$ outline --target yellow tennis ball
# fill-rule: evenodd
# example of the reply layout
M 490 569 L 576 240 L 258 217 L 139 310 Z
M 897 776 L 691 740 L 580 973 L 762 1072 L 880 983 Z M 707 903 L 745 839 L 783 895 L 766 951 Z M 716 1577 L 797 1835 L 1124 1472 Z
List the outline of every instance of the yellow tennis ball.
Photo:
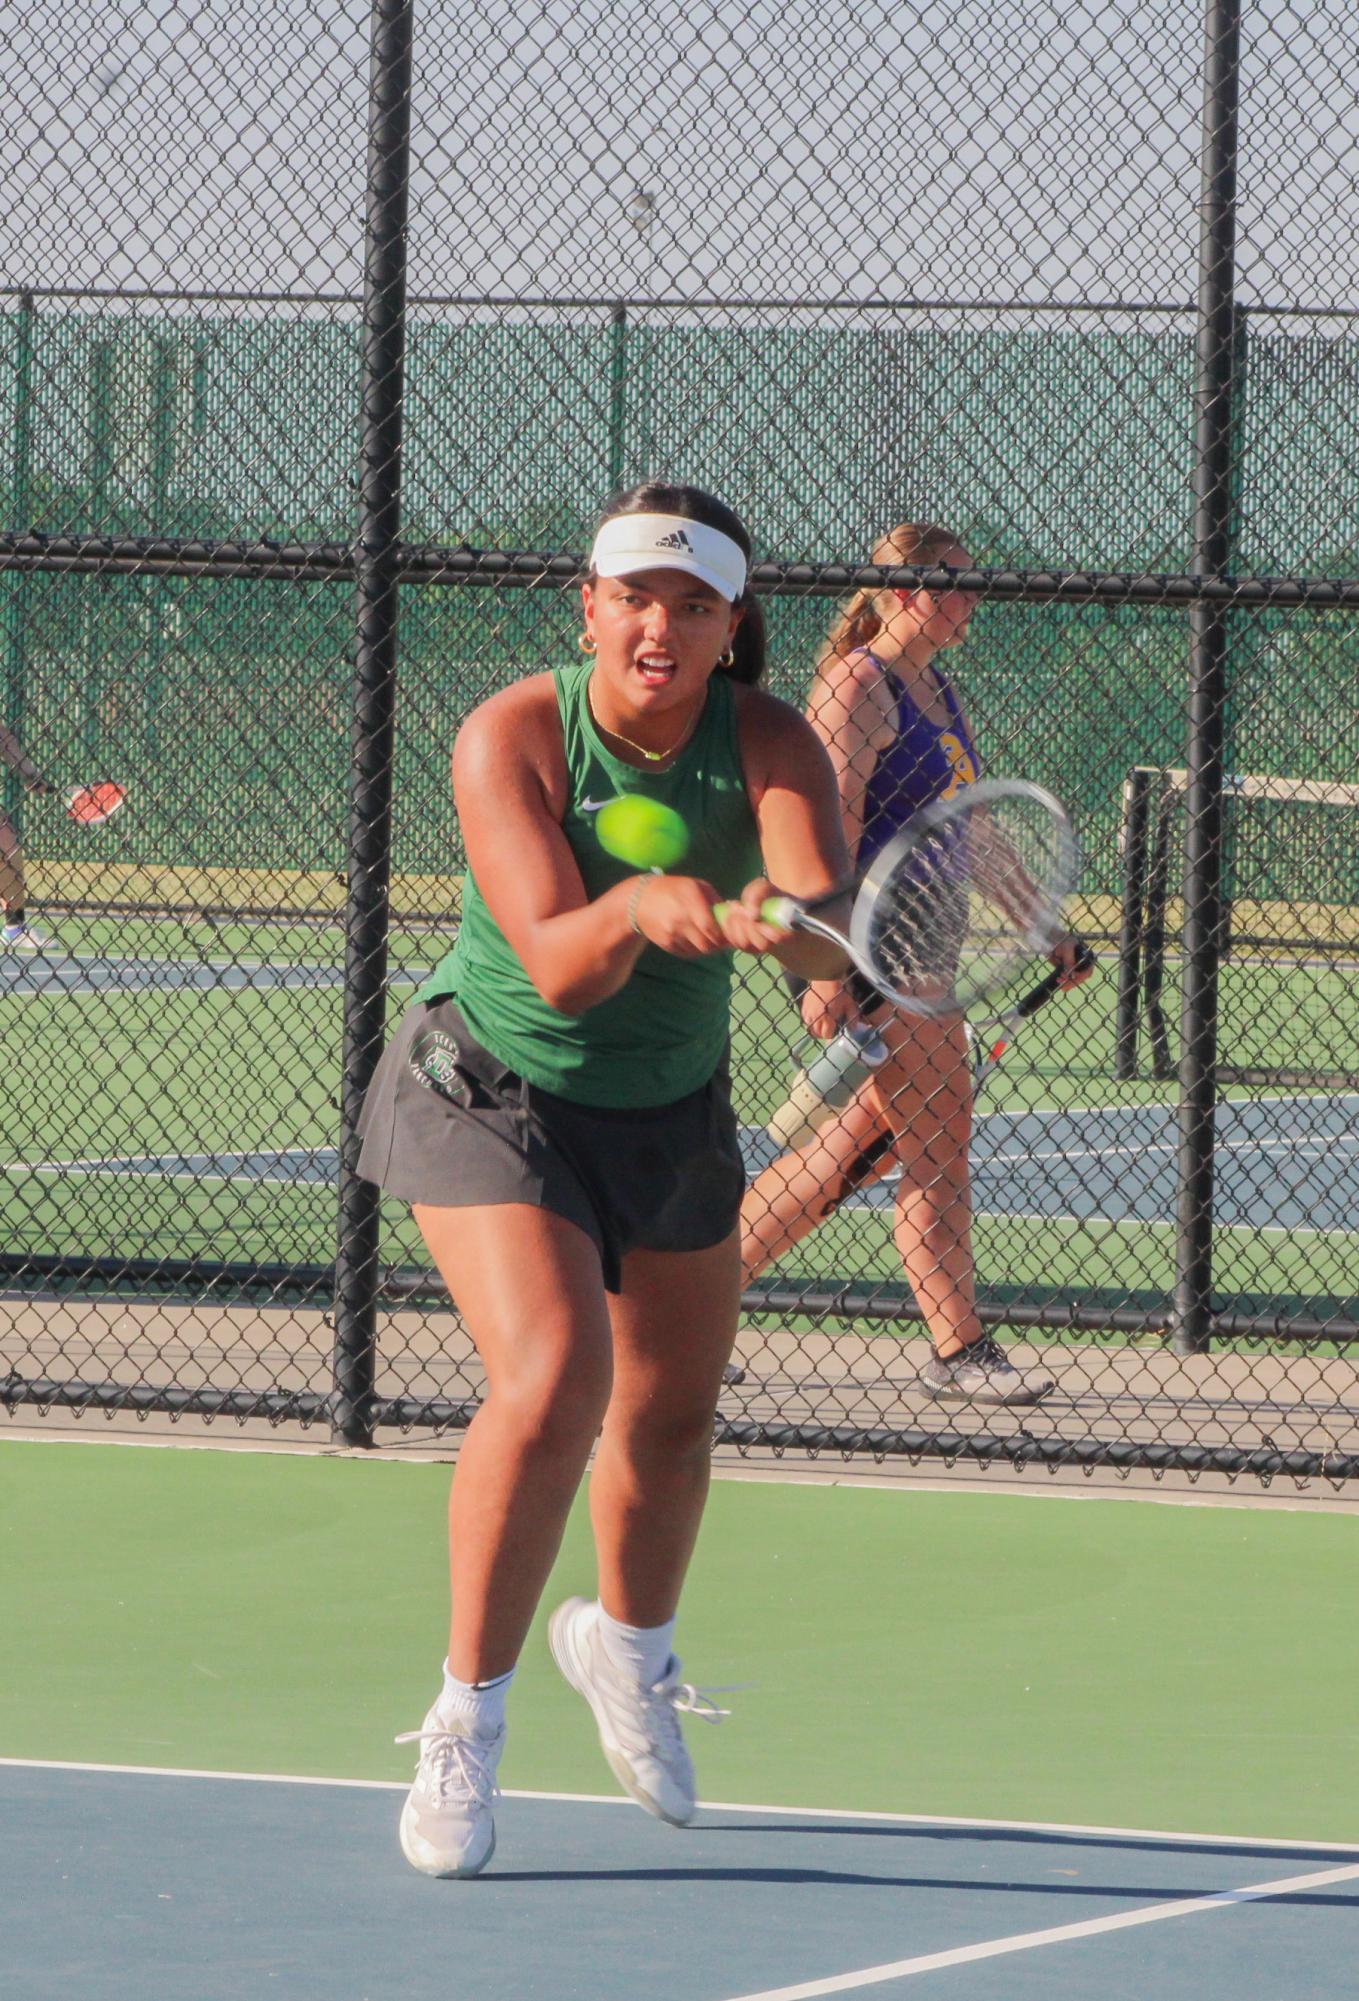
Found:
M 669 807 L 642 794 L 626 794 L 608 801 L 596 814 L 596 833 L 601 845 L 610 855 L 638 869 L 671 869 L 685 854 L 689 839 L 687 827 L 679 814 Z

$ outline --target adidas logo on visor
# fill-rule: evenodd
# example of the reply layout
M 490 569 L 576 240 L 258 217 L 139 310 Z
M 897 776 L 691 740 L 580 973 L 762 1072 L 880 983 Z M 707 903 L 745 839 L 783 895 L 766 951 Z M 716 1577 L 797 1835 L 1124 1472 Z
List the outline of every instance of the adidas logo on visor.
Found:
M 659 549 L 682 550 L 693 554 L 693 545 L 684 530 L 679 529 L 659 539 L 654 546 Z

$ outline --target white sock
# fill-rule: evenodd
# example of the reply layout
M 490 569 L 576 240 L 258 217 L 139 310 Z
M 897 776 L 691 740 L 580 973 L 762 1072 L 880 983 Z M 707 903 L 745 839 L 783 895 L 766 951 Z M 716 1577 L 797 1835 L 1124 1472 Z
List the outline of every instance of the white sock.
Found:
M 664 1675 L 671 1659 L 676 1621 L 673 1617 L 662 1625 L 642 1629 L 616 1621 L 600 1604 L 597 1609 L 600 1635 L 606 1654 L 618 1670 L 648 1687 L 654 1686 Z
M 516 1670 L 512 1669 L 490 1681 L 468 1684 L 453 1676 L 445 1661 L 443 1690 L 436 1705 L 443 1722 L 458 1723 L 472 1736 L 483 1741 L 495 1737 L 504 1725 L 507 1694 Z

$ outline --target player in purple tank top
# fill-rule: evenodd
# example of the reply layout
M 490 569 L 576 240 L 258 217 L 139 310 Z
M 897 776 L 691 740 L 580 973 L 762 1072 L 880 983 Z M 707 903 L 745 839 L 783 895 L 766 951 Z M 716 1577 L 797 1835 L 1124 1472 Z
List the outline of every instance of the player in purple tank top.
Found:
M 742 1250 L 747 1282 L 788 1251 L 856 1189 L 897 1172 L 895 1240 L 933 1342 L 921 1382 L 938 1399 L 1015 1405 L 1032 1403 L 1053 1388 L 1050 1378 L 1024 1377 L 983 1329 L 976 1310 L 969 1158 L 972 1088 L 966 1030 L 961 1013 L 928 1021 L 894 1011 L 857 973 L 844 982 L 811 982 L 800 996 L 804 1026 L 823 1041 L 852 1023 L 869 1020 L 888 1045 L 888 1056 L 852 1101 L 807 1142 L 770 1164 L 747 1191 L 742 1213 Z M 919 808 L 977 781 L 982 769 L 973 733 L 956 692 L 937 664 L 939 655 L 965 642 L 977 598 L 967 591 L 862 591 L 844 611 L 822 652 L 808 713 L 837 770 L 846 838 L 860 872 Z M 874 546 L 873 563 L 967 569 L 972 560 L 951 530 L 903 523 Z M 1052 951 L 1053 963 L 1079 981 L 1076 940 L 1067 937 Z

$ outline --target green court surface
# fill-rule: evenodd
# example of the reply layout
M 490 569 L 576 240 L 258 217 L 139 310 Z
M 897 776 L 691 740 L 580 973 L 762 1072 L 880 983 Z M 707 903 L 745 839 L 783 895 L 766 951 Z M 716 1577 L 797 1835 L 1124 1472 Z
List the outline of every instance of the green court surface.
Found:
M 1351 1843 L 1359 1841 L 1359 1738 L 1352 1727 L 1359 1517 L 1270 1508 L 1171 1506 L 1042 1491 L 1020 1496 L 718 1481 L 679 1626 L 685 1670 L 700 1686 L 736 1683 L 722 1727 L 691 1731 L 705 1798 L 787 1806 Z M 0 1585 L 6 1610 L 0 1680 L 0 1757 L 401 1781 L 411 1756 L 391 1738 L 418 1725 L 437 1683 L 445 1627 L 445 1466 L 292 1454 L 10 1440 L 0 1446 Z M 539 1624 L 513 1693 L 505 1785 L 556 1793 L 613 1792 L 587 1713 L 550 1666 Z M 545 1603 L 593 1585 L 587 1526 L 579 1507 Z

